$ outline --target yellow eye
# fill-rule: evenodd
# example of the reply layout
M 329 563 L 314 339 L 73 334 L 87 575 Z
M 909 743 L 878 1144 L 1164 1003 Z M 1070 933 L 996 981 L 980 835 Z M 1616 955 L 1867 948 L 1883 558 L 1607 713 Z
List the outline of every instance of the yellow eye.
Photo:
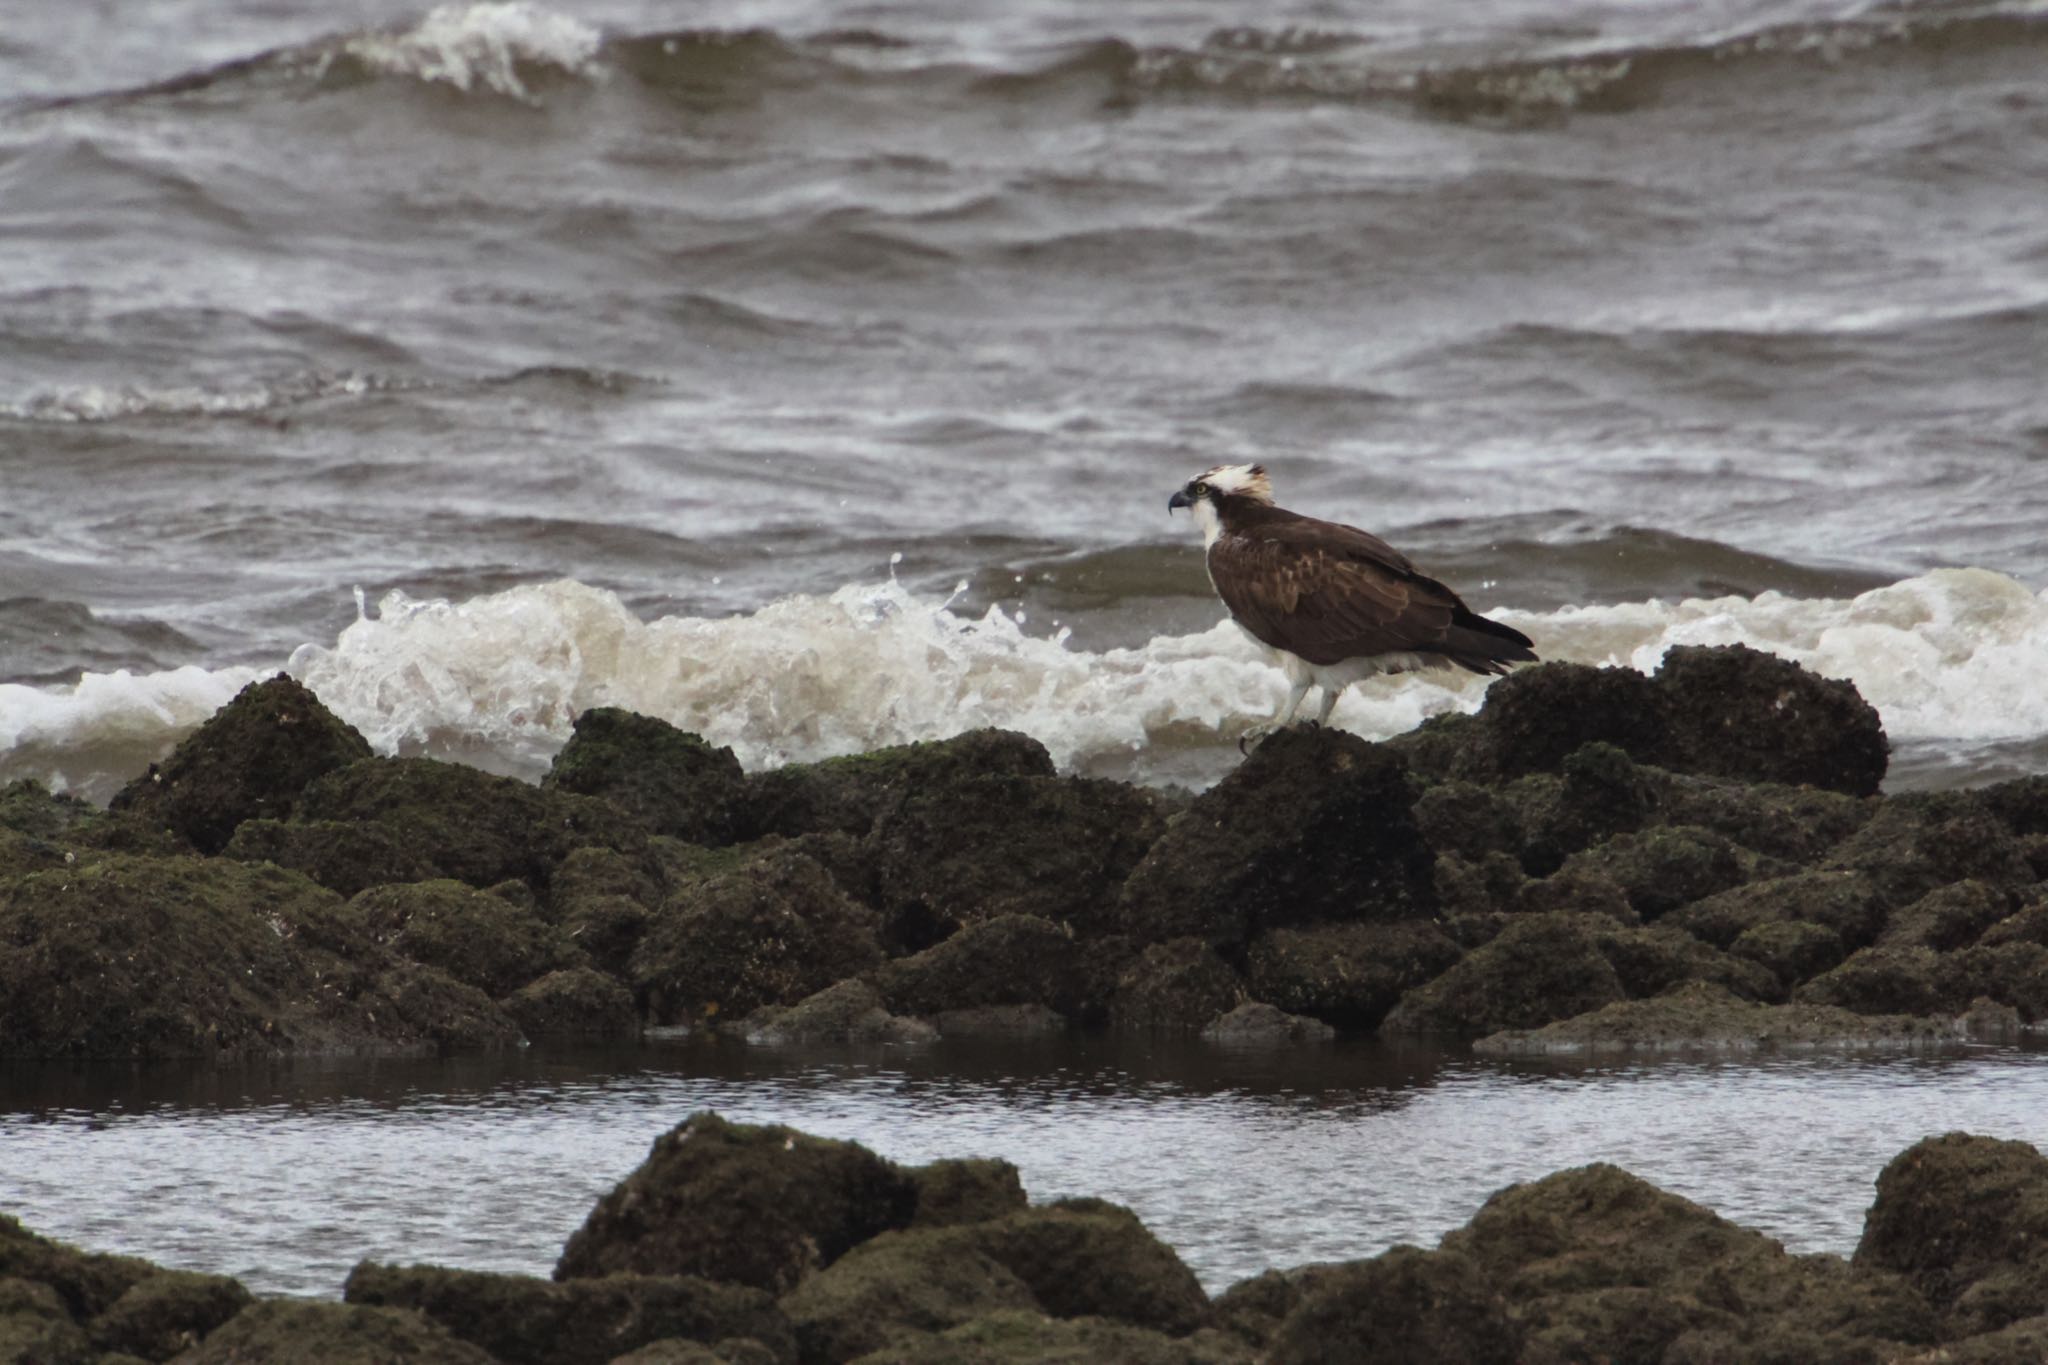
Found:
M 1191 485 L 1190 491 L 1192 496 L 1199 497 L 1205 496 L 1211 491 L 1208 484 L 1198 481 Z

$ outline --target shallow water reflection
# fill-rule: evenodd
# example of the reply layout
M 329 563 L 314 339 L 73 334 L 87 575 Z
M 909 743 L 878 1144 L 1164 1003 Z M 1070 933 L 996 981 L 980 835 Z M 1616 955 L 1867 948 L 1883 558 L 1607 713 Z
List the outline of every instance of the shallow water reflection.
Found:
M 2038 1052 L 1986 1049 L 1940 1055 L 1599 1066 L 1480 1062 L 1458 1055 L 1360 1042 L 1317 1049 L 1227 1050 L 1178 1041 L 1097 1038 L 906 1049 L 763 1049 L 678 1043 L 431 1061 L 305 1061 L 239 1070 L 13 1067 L 0 1071 L 0 1208 L 39 1231 L 95 1249 L 135 1253 L 182 1268 L 233 1273 L 258 1291 L 332 1295 L 362 1257 L 544 1274 L 593 1201 L 641 1160 L 655 1136 L 697 1108 L 859 1141 L 898 1161 L 995 1154 L 1015 1161 L 1034 1200 L 1089 1193 L 1132 1205 L 1214 1290 L 1269 1266 L 1369 1255 L 1400 1241 L 1431 1245 L 1502 1185 L 1593 1160 L 1609 1160 L 1803 1250 L 1851 1250 L 1881 1165 L 1921 1135 L 1960 1129 L 2048 1145 L 2048 1059 Z

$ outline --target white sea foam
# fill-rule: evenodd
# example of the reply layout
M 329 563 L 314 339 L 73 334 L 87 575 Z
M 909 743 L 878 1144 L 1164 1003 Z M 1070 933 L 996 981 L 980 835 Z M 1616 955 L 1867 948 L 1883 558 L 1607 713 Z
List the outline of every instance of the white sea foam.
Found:
M 454 602 L 418 601 L 394 592 L 324 646 L 302 646 L 288 667 L 384 753 L 431 753 L 535 778 L 570 734 L 576 713 L 608 704 L 659 717 L 732 748 L 750 769 L 1001 725 L 1037 736 L 1063 768 L 1160 781 L 1209 781 L 1235 760 L 1235 737 L 1271 713 L 1285 690 L 1279 675 L 1231 625 L 1095 653 L 1031 634 L 997 608 L 977 617 L 892 582 L 784 599 L 745 616 L 640 620 L 610 592 L 563 580 Z M 1843 601 L 1762 595 L 1498 614 L 1530 633 L 1545 657 L 1653 670 L 1671 646 L 1743 643 L 1856 682 L 1896 740 L 1980 743 L 2048 735 L 2048 600 L 2006 576 L 1970 569 L 1936 571 Z M 188 668 L 145 677 L 89 675 L 73 689 L 0 687 L 0 779 L 32 774 L 101 797 L 161 754 L 258 672 Z M 1441 672 L 1377 680 L 1348 692 L 1333 723 L 1371 738 L 1406 731 L 1430 715 L 1478 706 L 1486 680 Z
M 343 51 L 374 71 L 452 85 L 461 91 L 486 90 L 528 101 L 533 98 L 519 67 L 551 67 L 567 75 L 595 79 L 601 74 L 597 61 L 603 35 L 590 25 L 519 0 L 489 0 L 483 3 L 440 5 L 409 29 L 354 35 L 343 44 Z
M 273 382 L 232 389 L 211 389 L 193 386 L 160 387 L 83 385 L 39 392 L 15 402 L 0 402 L 0 417 L 51 423 L 86 423 L 138 417 L 233 416 L 335 396 L 355 396 L 369 391 L 376 381 L 356 373 L 307 373 Z

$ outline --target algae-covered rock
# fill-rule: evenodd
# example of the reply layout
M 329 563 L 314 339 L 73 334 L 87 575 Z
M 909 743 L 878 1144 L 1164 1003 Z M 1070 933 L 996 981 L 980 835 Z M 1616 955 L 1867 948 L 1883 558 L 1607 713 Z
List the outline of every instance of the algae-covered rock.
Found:
M 756 1011 L 745 1020 L 744 1034 L 750 1042 L 765 1044 L 826 1041 L 874 1043 L 929 1042 L 938 1036 L 937 1029 L 925 1021 L 895 1016 L 886 1009 L 881 993 L 864 980 L 846 979 L 790 1007 L 770 1006 Z
M 1447 1033 L 1475 1037 L 1510 1029 L 1527 1029 L 1588 1012 L 1625 998 L 1624 986 L 1602 948 L 1597 916 L 1561 913 L 1513 918 L 1492 942 L 1473 950 L 1444 973 L 1405 994 L 1380 1025 L 1387 1033 Z
M 554 1273 L 558 1280 L 622 1273 L 694 1275 L 746 1284 L 781 1293 L 875 1234 L 909 1224 L 917 1205 L 916 1181 L 856 1144 L 816 1138 L 779 1126 L 759 1127 L 731 1124 L 712 1113 L 698 1113 L 657 1139 L 647 1160 L 599 1202 L 580 1229 L 569 1240 Z
M 200 1341 L 251 1303 L 251 1295 L 237 1280 L 224 1276 L 165 1270 L 135 1283 L 90 1324 L 91 1340 L 104 1350 L 123 1352 L 152 1361 L 166 1360 Z
M 851 1365 L 1110 1365 L 1252 1365 L 1252 1355 L 1240 1341 L 1208 1329 L 1179 1338 L 1099 1318 L 1057 1319 L 1026 1311 L 1008 1310 L 988 1314 L 940 1333 L 906 1336 L 887 1348 L 856 1359 Z
M 36 780 L 19 779 L 0 788 L 0 837 L 0 847 L 0 876 L 38 869 L 53 859 L 61 861 L 65 852 L 91 850 L 165 856 L 191 851 L 184 841 L 156 823 L 129 812 L 104 810 L 70 794 L 54 794 Z
M 1234 949 L 1263 929 L 1327 920 L 1388 920 L 1428 916 L 1434 908 L 1433 854 L 1416 827 L 1407 765 L 1395 752 L 1340 731 L 1297 729 L 1272 734 L 1239 766 L 1170 824 L 1124 884 L 1119 914 L 1123 929 L 1142 944 L 1189 936 Z
M 949 1230 L 988 1254 L 1026 1284 L 1047 1313 L 1061 1317 L 1106 1317 L 1172 1334 L 1188 1333 L 1209 1322 L 1209 1302 L 1194 1274 L 1126 1208 L 1097 1199 L 1068 1199 L 1046 1206 L 1025 1209 L 1000 1219 L 965 1225 Z
M 257 818 L 285 819 L 293 812 L 305 787 L 321 775 L 371 756 L 370 746 L 355 729 L 333 716 L 310 690 L 281 673 L 272 679 L 250 684 L 179 745 L 167 759 L 127 785 L 114 798 L 111 806 L 170 828 L 205 855 L 219 853 L 241 821 Z
M 1869 1210 L 1853 1263 L 1902 1274 L 1945 1314 L 1950 1335 L 1965 1336 L 1996 1330 L 2039 1314 L 2048 1302 L 2048 1159 L 2027 1143 L 1961 1133 L 1923 1139 L 1894 1158 L 1877 1178 L 1877 1197 Z
M 1032 776 L 990 776 L 955 781 L 937 789 L 909 791 L 874 827 L 870 844 L 885 910 L 891 918 L 944 927 L 1007 915 L 1029 915 L 1096 931 L 1112 928 L 1118 888 L 1165 827 L 1158 801 L 1145 791 L 1115 781 Z
M 2020 891 L 2033 885 L 2036 878 L 2023 846 L 1980 796 L 1970 792 L 1912 793 L 1890 797 L 1877 806 L 1870 820 L 1829 854 L 1822 866 L 1857 871 L 1870 879 L 1887 909 L 1906 906 L 1940 887 L 1971 878 L 1992 887 Z
M 1684 771 L 1749 781 L 1806 785 L 1862 797 L 1876 793 L 1887 770 L 1889 747 L 1878 714 L 1847 680 L 1823 678 L 1793 662 L 1740 645 L 1712 647 L 1682 646 L 1668 650 L 1654 680 L 1658 703 L 1668 717 L 1669 766 Z
M 592 965 L 606 974 L 623 980 L 631 978 L 633 956 L 654 920 L 655 912 L 633 898 L 621 895 L 585 896 L 568 903 L 557 923 L 564 935 L 587 955 Z
M 177 1357 L 178 1365 L 396 1365 L 497 1365 L 488 1353 L 457 1338 L 422 1315 L 409 1310 L 307 1300 L 277 1299 L 254 1302 L 207 1337 L 201 1345 Z
M 1245 990 L 1243 979 L 1200 938 L 1181 938 L 1148 947 L 1122 969 L 1109 1005 L 1110 1020 L 1119 1027 L 1193 1033 L 1242 1001 Z
M 1635 670 L 1553 662 L 1518 670 L 1490 686 L 1459 767 L 1482 779 L 1514 778 L 1532 772 L 1557 772 L 1568 756 L 1595 742 L 1613 747 L 1640 762 L 1657 763 L 1668 750 L 1668 722 L 1649 678 Z
M 630 992 L 622 983 L 588 966 L 556 970 L 524 986 L 500 1003 L 528 1040 L 559 1039 L 630 1039 L 640 1035 L 640 1021 Z
M 355 820 L 285 821 L 263 818 L 241 822 L 223 851 L 225 857 L 246 862 L 269 862 L 300 873 L 343 896 L 352 896 L 372 886 L 425 880 L 437 875 L 431 850 L 409 840 L 396 826 Z
M 550 972 L 586 964 L 585 957 L 560 930 L 544 921 L 533 909 L 455 880 L 438 879 L 415 884 L 380 886 L 359 894 L 349 902 L 344 914 L 371 939 L 412 960 L 436 967 L 494 997 L 504 996 Z
M 617 1356 L 663 1339 L 686 1339 L 706 1344 L 743 1337 L 768 1345 L 777 1361 L 795 1361 L 795 1341 L 789 1320 L 764 1290 L 688 1276 L 620 1274 L 558 1282 L 526 1276 L 364 1262 L 353 1269 L 344 1288 L 347 1303 L 415 1310 L 459 1339 L 482 1349 L 505 1365 L 602 1365 Z
M 191 858 L 150 859 L 108 855 L 0 884 L 0 1054 L 39 1057 L 218 1058 L 309 1051 L 421 1048 L 451 1039 L 473 1040 L 474 1028 L 437 1017 L 429 1007 L 445 1003 L 496 1018 L 486 1035 L 516 1042 L 518 1034 L 490 1002 L 421 967 L 401 972 L 402 963 L 350 924 L 336 895 L 278 867 Z
M 1759 853 L 1802 865 L 1816 861 L 1862 826 L 1881 801 L 1817 788 L 1767 783 L 1750 783 L 1672 774 L 1658 784 L 1655 800 L 1664 823 L 1699 825 Z
M 1269 1044 L 1328 1041 L 1336 1036 L 1336 1029 L 1318 1019 L 1287 1013 L 1272 1005 L 1254 1001 L 1246 1001 L 1215 1018 L 1202 1028 L 1200 1035 L 1205 1041 L 1226 1044 Z
M 1331 1269 L 1281 1322 L 1263 1359 L 1271 1365 L 1401 1365 L 1421 1361 L 1457 1361 L 1464 1365 L 1516 1365 L 1520 1336 L 1498 1291 L 1473 1266 L 1455 1255 L 1400 1246 L 1376 1258 Z
M 748 837 L 775 834 L 794 836 L 834 829 L 865 836 L 878 818 L 912 793 L 932 795 L 962 782 L 993 777 L 1054 777 L 1055 769 L 1049 754 L 1038 740 L 1010 731 L 984 728 L 941 741 L 908 744 L 810 764 L 795 764 L 747 776 Z
M 0 1360 L 13 1365 L 97 1365 L 101 1357 L 84 1332 L 65 1311 L 62 1302 L 48 1286 L 24 1280 L 0 1277 Z
M 1978 941 L 1980 946 L 1994 947 L 2017 942 L 2027 942 L 2048 946 L 2048 902 L 2037 902 L 2019 910 L 1985 930 Z
M 1502 799 L 1514 812 L 1523 837 L 1517 851 L 1523 866 L 1534 875 L 1547 875 L 1573 853 L 1663 821 L 1660 809 L 1661 787 L 1673 781 L 1668 775 L 1636 764 L 1624 750 L 1597 740 L 1572 751 L 1561 761 L 1559 774 L 1529 773 L 1503 786 Z
M 2048 1017 L 2048 946 L 2026 942 L 1968 948 L 1949 956 L 1964 992 L 2013 1008 L 2023 1020 L 2031 1023 Z
M 1971 879 L 1940 887 L 1892 914 L 1878 941 L 1878 947 L 1928 947 L 1944 953 L 1972 945 L 1991 927 L 2009 916 L 2019 901 L 2015 890 Z
M 741 1017 L 765 1005 L 792 1005 L 842 979 L 878 965 L 881 960 L 876 913 L 848 897 L 814 859 L 786 849 L 776 849 L 669 896 L 630 956 L 631 981 L 649 1013 L 660 1022 L 671 1023 L 718 1014 Z
M 300 821 L 368 822 L 379 825 L 397 839 L 402 858 L 427 867 L 432 874 L 486 887 L 514 878 L 544 890 L 555 868 L 577 847 L 601 846 L 638 855 L 645 850 L 646 832 L 616 807 L 599 799 L 539 788 L 456 764 L 423 758 L 365 760 L 326 774 L 305 789 L 297 806 Z
M 1346 924 L 1272 930 L 1253 941 L 1247 954 L 1246 973 L 1251 995 L 1282 1010 L 1312 1017 L 1343 1028 L 1368 1029 L 1377 1026 L 1403 993 L 1437 977 L 1459 959 L 1463 950 L 1432 923 L 1416 921 L 1391 924 Z
M 1218 1327 L 1255 1348 L 1267 1347 L 1281 1324 L 1306 1297 L 1332 1278 L 1347 1273 L 1348 1264 L 1308 1264 L 1284 1269 L 1271 1269 L 1232 1285 L 1212 1301 L 1212 1317 Z
M 1846 958 L 1848 950 L 1839 933 L 1830 927 L 1802 920 L 1790 920 L 1761 923 L 1743 931 L 1728 947 L 1731 955 L 1748 959 L 1772 972 L 1782 986 L 1789 988 L 1834 967 Z
M 746 825 L 746 783 L 741 766 L 729 747 L 717 747 L 660 719 L 602 706 L 578 714 L 570 741 L 556 754 L 542 788 L 604 798 L 631 815 L 651 831 L 705 845 L 722 845 L 743 837 Z
M 997 1310 L 1014 1309 L 1038 1314 L 1044 1311 L 1025 1282 L 963 1235 L 952 1230 L 885 1232 L 857 1247 L 820 1272 L 807 1278 L 781 1301 L 795 1327 L 804 1365 L 835 1365 L 881 1349 L 912 1334 L 940 1332 Z
M 1595 1164 L 1501 1190 L 1466 1225 L 1445 1236 L 1441 1248 L 1475 1263 L 1485 1284 L 1499 1287 L 1524 1333 L 1531 1361 L 1707 1359 L 1881 1360 L 1935 1339 L 1938 1324 L 1926 1300 L 1907 1281 L 1886 1271 L 1853 1267 L 1836 1257 L 1791 1255 L 1776 1242 L 1610 1165 Z M 1812 1354 L 1785 1357 L 1775 1347 L 1789 1336 Z M 1693 1351 L 1694 1333 L 1714 1338 L 1706 1355 Z
M 1005 1160 L 986 1158 L 943 1159 L 907 1170 L 917 1188 L 917 1202 L 912 1227 L 933 1227 L 985 1221 L 1023 1210 L 1028 1204 L 1017 1167 Z
M 1868 1015 L 1828 1006 L 1807 1004 L 1769 1005 L 1743 999 L 1713 982 L 1691 981 L 1655 998 L 1616 1002 L 1596 1011 L 1529 1030 L 1512 1030 L 1490 1035 L 1472 1044 L 1476 1055 L 1496 1057 L 1553 1055 L 1563 1053 L 1709 1051 L 1728 1052 L 1928 1046 L 1959 1041 L 1964 1035 L 1957 1022 L 1900 1015 Z
M 1975 992 L 1967 976 L 1951 958 L 1924 947 L 1898 948 L 1870 948 L 1858 951 L 1837 966 L 1796 988 L 1795 999 L 1803 1003 L 1833 1006 L 1863 1014 L 1956 1014 L 1966 1007 Z
M 103 1314 L 134 1286 L 160 1273 L 157 1267 L 143 1260 L 83 1251 L 31 1232 L 10 1216 L 0 1213 L 0 1280 L 21 1282 L 9 1292 L 13 1310 L 47 1317 L 48 1295 L 54 1295 L 64 1317 L 85 1321 Z
M 1562 871 L 1598 872 L 1619 887 L 1635 914 L 1650 922 L 1685 905 L 1749 881 L 1749 871 L 1733 842 L 1711 831 L 1691 826 L 1661 826 L 1618 836 L 1568 858 Z
M 949 1011 L 1007 1005 L 1036 1004 L 1063 1011 L 1073 1009 L 1081 993 L 1077 946 L 1070 931 L 1042 917 L 1011 914 L 968 925 L 942 942 L 915 955 L 884 964 L 871 975 L 888 1007 L 898 1013 L 929 1015 Z
M 1713 945 L 1726 948 L 1745 932 L 1761 925 L 1785 922 L 1810 922 L 1833 930 L 1846 948 L 1864 947 L 1874 941 L 1887 921 L 1885 900 L 1877 884 L 1867 875 L 1846 868 L 1810 871 L 1757 881 L 1704 898 L 1667 915 L 1662 923 L 1685 931 Z

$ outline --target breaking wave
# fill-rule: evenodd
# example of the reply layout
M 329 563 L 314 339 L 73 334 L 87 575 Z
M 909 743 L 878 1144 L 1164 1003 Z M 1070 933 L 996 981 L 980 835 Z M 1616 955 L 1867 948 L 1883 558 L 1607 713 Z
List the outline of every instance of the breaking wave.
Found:
M 429 753 L 536 779 L 586 708 L 615 705 L 662 718 L 734 749 L 749 769 L 815 759 L 995 725 L 1037 736 L 1064 770 L 1202 786 L 1236 762 L 1235 738 L 1274 709 L 1283 691 L 1279 676 L 1232 625 L 1100 651 L 1073 648 L 1065 634 L 1036 636 L 997 606 L 977 615 L 892 581 L 782 599 L 745 616 L 637 618 L 613 593 L 565 579 L 456 601 L 416 600 L 394 591 L 325 645 L 302 645 L 287 666 L 384 753 Z M 1854 682 L 1880 711 L 1894 741 L 1963 745 L 2040 739 L 2048 712 L 2048 598 L 1990 570 L 1940 570 L 1846 598 L 1727 597 L 1497 613 L 1533 636 L 1546 658 L 1654 669 L 1673 645 L 1745 643 Z M 0 780 L 32 775 L 103 800 L 264 670 L 183 668 L 145 676 L 89 673 L 71 688 L 0 686 Z M 1406 731 L 1431 715 L 1477 708 L 1486 680 L 1436 673 L 1376 681 L 1346 694 L 1333 723 L 1374 739 Z

